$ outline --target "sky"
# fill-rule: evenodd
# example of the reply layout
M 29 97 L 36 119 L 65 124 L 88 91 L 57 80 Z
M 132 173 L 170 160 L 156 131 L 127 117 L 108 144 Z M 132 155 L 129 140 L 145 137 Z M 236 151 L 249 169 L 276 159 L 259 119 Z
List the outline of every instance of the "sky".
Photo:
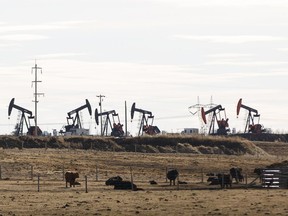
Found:
M 0 80 L 1 84 L 0 99 L 0 134 L 10 134 L 14 129 L 19 113 L 15 108 L 8 119 L 8 107 L 11 99 L 15 97 L 15 104 L 35 113 L 33 100 L 35 72 L 31 73 L 35 63 L 43 69 L 38 71 L 38 93 L 45 93 L 39 97 L 38 110 L 38 124 L 42 130 L 50 133 L 55 128 L 58 132 L 66 123 L 67 113 L 85 104 L 87 98 L 92 106 L 92 117 L 85 108 L 81 113 L 84 128 L 90 129 L 90 134 L 100 134 L 100 126 L 95 123 L 94 110 L 99 109 L 99 95 L 104 95 L 102 106 L 103 111 L 115 110 L 119 115 L 122 124 L 124 122 L 126 101 L 128 112 L 128 130 L 133 134 L 138 133 L 139 113 L 135 114 L 134 119 L 130 120 L 130 110 L 133 103 L 140 109 L 151 111 L 154 116 L 153 125 L 158 126 L 161 131 L 180 132 L 185 128 L 200 128 L 203 123 L 190 107 L 197 104 L 206 105 L 211 103 L 224 107 L 229 121 L 229 127 L 243 132 L 247 115 L 246 110 L 241 110 L 238 119 L 236 115 L 237 102 L 241 97 L 244 104 L 257 110 L 260 115 L 260 122 L 266 128 L 271 128 L 273 132 L 287 133 L 288 129 L 288 89 L 287 85 L 288 77 L 288 1 L 283 0 L 132 0 L 10 0 L 1 0 L 0 13 Z

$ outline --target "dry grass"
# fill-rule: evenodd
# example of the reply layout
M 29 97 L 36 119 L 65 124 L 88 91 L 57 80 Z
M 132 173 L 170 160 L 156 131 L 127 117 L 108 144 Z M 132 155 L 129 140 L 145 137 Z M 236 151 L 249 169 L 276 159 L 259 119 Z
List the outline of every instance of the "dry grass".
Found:
M 43 149 L 0 149 L 0 159 L 2 179 L 7 179 L 0 181 L 0 214 L 5 215 L 268 215 L 288 215 L 288 209 L 285 204 L 288 194 L 287 190 L 246 189 L 246 183 L 234 184 L 232 189 L 221 190 L 218 186 L 208 186 L 205 175 L 202 183 L 202 173 L 215 172 L 227 172 L 230 168 L 235 166 L 243 168 L 243 172 L 248 175 L 248 183 L 256 179 L 253 173 L 254 167 L 262 167 L 288 159 L 287 156 L 280 157 L 265 155 L 211 155 L 172 153 L 165 154 L 159 153 L 106 152 L 93 150 Z M 126 181 L 131 179 L 130 167 L 132 167 L 134 183 L 145 191 L 116 191 L 109 186 L 105 186 L 105 180 L 110 176 L 121 175 Z M 65 170 L 76 169 L 80 172 L 79 181 L 81 185 L 74 188 L 66 188 L 63 180 L 63 165 Z M 187 185 L 171 186 L 165 181 L 165 167 L 176 167 L 180 173 L 180 180 L 188 183 Z M 88 176 L 88 193 L 85 193 L 84 175 Z M 38 192 L 37 179 L 38 173 L 40 177 L 40 192 Z M 158 185 L 151 185 L 147 182 L 152 179 L 158 182 Z M 33 166 L 33 180 L 31 180 L 31 166 Z M 98 178 L 96 182 L 96 166 Z
M 237 137 L 172 136 L 162 136 L 121 139 L 90 137 L 41 137 L 37 138 L 29 137 L 23 137 L 1 136 L 0 141 L 0 162 L 1 168 L 0 193 L 0 215 L 166 215 L 288 215 L 288 209 L 285 204 L 288 194 L 287 190 L 261 189 L 259 182 L 255 181 L 256 185 L 251 188 L 244 182 L 233 185 L 232 189 L 221 189 L 217 186 L 208 186 L 205 174 L 212 172 L 227 172 L 232 167 L 241 167 L 248 183 L 252 182 L 256 177 L 253 172 L 255 167 L 264 167 L 274 164 L 286 164 L 288 157 L 287 144 L 275 142 L 253 142 Z M 105 186 L 105 181 L 110 177 L 119 175 L 125 180 L 131 180 L 131 169 L 134 182 L 138 187 L 145 189 L 141 191 L 117 191 L 109 186 Z M 80 174 L 79 181 L 81 185 L 74 188 L 66 188 L 63 179 L 63 171 L 76 169 Z M 179 180 L 187 182 L 185 185 L 171 186 L 166 181 L 165 174 L 167 167 L 178 168 L 180 175 Z M 88 193 L 85 192 L 85 175 L 88 179 Z M 150 180 L 158 181 L 158 185 L 149 185 Z M 40 190 L 38 193 L 38 174 L 40 178 Z

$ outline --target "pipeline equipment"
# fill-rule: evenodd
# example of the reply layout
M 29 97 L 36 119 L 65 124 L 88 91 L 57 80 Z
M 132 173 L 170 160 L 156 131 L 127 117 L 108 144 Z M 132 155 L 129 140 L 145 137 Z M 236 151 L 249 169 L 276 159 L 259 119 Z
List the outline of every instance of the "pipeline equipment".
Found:
M 144 132 L 149 135 L 154 135 L 160 133 L 160 131 L 158 127 L 157 126 L 153 126 L 154 116 L 153 116 L 151 111 L 149 111 L 141 109 L 136 108 L 136 104 L 134 102 L 131 108 L 131 120 L 133 120 L 134 114 L 136 112 L 138 112 L 142 114 L 142 119 L 141 117 L 140 125 L 138 133 L 138 136 L 143 135 L 143 131 Z M 151 124 L 148 123 L 148 119 L 152 119 L 152 120 Z
M 205 112 L 203 106 L 201 109 L 201 113 L 202 119 L 205 124 L 207 124 L 207 122 L 206 115 L 211 113 L 212 115 L 211 121 L 210 123 L 208 135 L 227 135 L 230 130 L 229 128 L 228 121 L 229 120 L 226 116 L 225 108 L 221 108 L 223 107 L 220 105 L 218 105 L 214 107 Z M 225 118 L 221 118 L 221 111 L 223 111 L 225 116 Z M 215 122 L 217 122 L 218 129 L 217 129 L 215 134 Z M 218 113 L 218 118 L 217 116 Z
M 266 131 L 263 129 L 263 125 L 259 124 L 260 119 L 260 115 L 256 109 L 250 107 L 243 104 L 242 103 L 242 98 L 240 98 L 237 104 L 237 110 L 236 108 L 237 117 L 237 119 L 240 112 L 240 108 L 242 108 L 248 111 L 248 116 L 247 116 L 245 128 L 244 133 L 249 133 L 258 134 Z M 258 118 L 258 121 L 255 125 L 254 121 L 254 118 Z M 254 113 L 253 115 L 251 114 Z
M 68 115 L 67 120 L 67 124 L 65 127 L 65 132 L 62 131 L 64 130 L 60 130 L 60 133 L 63 133 L 67 135 L 88 135 L 90 130 L 82 128 L 82 125 L 80 117 L 79 112 L 86 108 L 87 108 L 90 115 L 90 116 L 92 115 L 92 111 L 91 106 L 88 100 L 86 98 L 86 102 L 85 105 L 82 106 L 71 111 L 67 113 Z M 74 118 L 72 115 L 74 115 L 75 114 Z
M 99 125 L 99 117 L 101 116 L 105 116 L 105 121 L 104 126 L 105 127 L 101 128 L 101 136 L 104 136 L 105 133 L 107 137 L 108 131 L 108 125 L 110 126 L 111 132 L 111 136 L 120 137 L 122 137 L 124 134 L 123 128 L 123 124 L 120 123 L 120 119 L 118 114 L 113 110 L 100 113 L 98 113 L 97 107 L 95 110 L 95 120 L 97 125 Z M 113 125 L 113 127 L 109 116 L 112 115 Z M 116 123 L 114 117 L 118 117 L 118 123 Z
M 12 98 L 9 104 L 8 111 L 8 117 L 9 119 L 13 108 L 18 110 L 21 114 L 19 122 L 17 123 L 15 127 L 15 131 L 12 133 L 17 136 L 21 135 L 25 135 L 23 133 L 23 129 L 24 125 L 24 123 L 27 129 L 27 135 L 35 135 L 35 126 L 31 126 L 30 122 L 30 118 L 31 119 L 35 120 L 33 115 L 31 111 L 15 104 L 15 98 Z M 37 126 L 37 135 L 42 135 L 42 133 L 41 129 Z M 29 116 L 26 116 L 27 115 Z

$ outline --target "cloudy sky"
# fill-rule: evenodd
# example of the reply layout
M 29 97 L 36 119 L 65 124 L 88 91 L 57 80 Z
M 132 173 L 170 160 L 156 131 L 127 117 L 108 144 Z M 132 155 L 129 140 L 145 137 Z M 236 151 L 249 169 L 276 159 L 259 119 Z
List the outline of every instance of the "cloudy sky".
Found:
M 212 98 L 214 104 L 219 104 L 225 108 L 230 127 L 243 131 L 247 112 L 241 109 L 239 118 L 236 118 L 236 104 L 241 97 L 244 104 L 258 110 L 261 115 L 260 123 L 276 132 L 287 132 L 288 82 L 288 2 L 283 0 L 144 0 L 28 0 L 1 0 L 0 15 L 0 78 L 1 85 L 0 98 L 0 134 L 10 134 L 17 122 L 18 110 L 13 110 L 8 120 L 8 106 L 11 99 L 15 97 L 15 104 L 34 112 L 32 81 L 35 75 L 30 72 L 36 61 L 43 72 L 38 74 L 40 80 L 38 92 L 46 94 L 38 100 L 38 123 L 41 128 L 50 132 L 54 129 L 60 130 L 66 123 L 66 117 L 68 112 L 85 104 L 85 99 L 89 99 L 93 112 L 98 107 L 99 99 L 97 95 L 104 94 L 103 110 L 115 110 L 124 122 L 124 104 L 126 100 L 129 112 L 134 101 L 137 108 L 151 111 L 155 117 L 154 122 L 160 129 L 170 132 L 179 132 L 188 127 L 200 127 L 200 122 L 196 113 L 193 117 L 188 108 L 198 103 L 209 104 Z M 99 134 L 99 126 L 95 124 L 94 115 L 90 117 L 87 110 L 83 110 L 82 116 L 85 127 L 91 129 L 92 134 Z M 128 128 L 132 133 L 137 133 L 138 115 L 136 113 L 132 123 L 129 119 Z

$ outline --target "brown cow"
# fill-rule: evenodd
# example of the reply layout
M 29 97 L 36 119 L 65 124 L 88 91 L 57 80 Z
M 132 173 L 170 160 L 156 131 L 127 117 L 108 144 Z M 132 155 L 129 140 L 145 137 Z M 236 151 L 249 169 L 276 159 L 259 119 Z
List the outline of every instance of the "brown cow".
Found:
M 79 178 L 79 176 L 78 172 L 67 171 L 65 174 L 66 185 L 66 189 L 68 187 L 67 184 L 69 181 L 70 187 L 73 187 L 71 186 L 75 187 L 75 182 L 76 178 Z

